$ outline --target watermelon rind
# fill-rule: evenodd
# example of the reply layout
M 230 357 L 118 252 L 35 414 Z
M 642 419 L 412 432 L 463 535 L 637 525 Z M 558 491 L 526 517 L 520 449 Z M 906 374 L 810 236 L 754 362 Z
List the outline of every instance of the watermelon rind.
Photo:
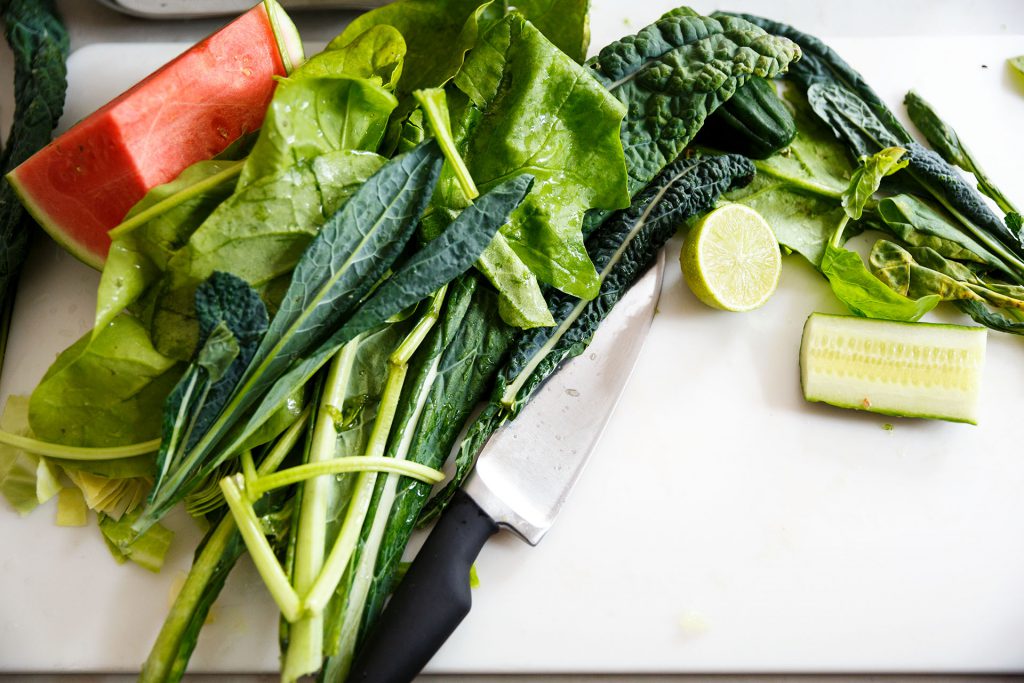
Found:
M 63 230 L 60 225 L 53 221 L 40 205 L 32 200 L 32 195 L 21 186 L 15 169 L 8 173 L 5 177 L 15 191 L 22 204 L 35 221 L 62 247 L 80 261 L 97 270 L 102 270 L 105 260 L 105 256 L 87 248 L 83 243 L 69 239 L 69 233 Z
M 305 61 L 304 50 L 299 32 L 293 22 L 284 9 L 276 0 L 264 0 L 263 4 L 269 18 L 271 26 L 278 44 L 278 49 L 285 67 L 285 71 L 289 74 Z

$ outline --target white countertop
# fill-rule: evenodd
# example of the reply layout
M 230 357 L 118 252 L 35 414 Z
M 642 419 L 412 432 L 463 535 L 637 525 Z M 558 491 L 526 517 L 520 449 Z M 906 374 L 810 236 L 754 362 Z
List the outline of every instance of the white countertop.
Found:
M 726 3 L 697 1 L 690 5 L 702 12 L 724 9 L 752 12 L 790 23 L 809 33 L 826 36 L 897 36 L 1020 35 L 1024 34 L 1024 0 L 858 0 L 824 0 L 812 3 L 805 0 L 734 0 Z M 223 19 L 179 21 L 149 21 L 121 15 L 90 0 L 57 0 L 70 32 L 73 50 L 93 43 L 150 41 L 171 42 L 199 40 L 224 23 Z M 349 12 L 315 12 L 306 11 L 293 14 L 304 40 L 312 42 L 324 42 L 337 34 L 355 13 Z M 561 683 L 595 680 L 593 676 L 581 677 L 476 676 L 458 677 L 424 677 L 424 681 L 457 680 L 461 683 L 511 683 L 542 680 Z M 103 681 L 109 683 L 132 680 L 122 676 L 11 676 L 0 676 L 0 681 L 26 681 L 35 683 Z M 10 84 L 11 57 L 5 47 L 0 53 L 0 82 Z M 720 683 L 745 683 L 766 677 L 715 677 Z M 694 680 L 693 676 L 643 676 L 644 681 Z M 945 683 L 972 680 L 972 676 L 927 677 Z M 257 682 L 276 680 L 273 676 L 234 677 L 230 680 Z M 600 677 L 607 683 L 639 679 L 632 677 Z M 593 0 L 595 12 L 605 3 L 617 3 L 625 0 Z M 224 677 L 198 676 L 188 679 L 207 683 Z M 670 0 L 657 0 L 666 10 L 679 4 Z M 0 115 L 0 123 L 6 127 L 10 113 L 4 110 Z M 879 675 L 855 679 L 861 681 L 883 680 Z M 623 26 L 624 32 L 640 28 L 640 22 L 635 26 Z M 849 677 L 828 677 L 835 681 L 853 680 Z M 766 679 L 778 681 L 788 678 L 775 676 Z M 1011 680 L 1006 677 L 986 680 Z

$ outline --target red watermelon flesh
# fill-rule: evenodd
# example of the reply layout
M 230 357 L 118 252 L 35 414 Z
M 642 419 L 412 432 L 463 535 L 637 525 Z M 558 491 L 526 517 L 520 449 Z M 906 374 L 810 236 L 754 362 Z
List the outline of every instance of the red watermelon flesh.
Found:
M 283 59 L 266 5 L 262 3 L 217 32 L 203 40 L 67 131 L 7 175 L 29 212 L 59 242 L 87 264 L 101 268 L 110 246 L 109 230 L 119 224 L 129 210 L 153 187 L 171 181 L 191 164 L 215 156 L 243 134 L 259 129 L 276 83 L 274 76 L 286 74 L 286 55 Z

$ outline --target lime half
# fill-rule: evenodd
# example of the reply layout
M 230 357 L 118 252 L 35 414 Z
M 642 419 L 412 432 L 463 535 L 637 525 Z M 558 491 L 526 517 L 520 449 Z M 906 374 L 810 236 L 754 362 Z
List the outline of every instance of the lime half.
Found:
M 705 304 L 723 310 L 740 312 L 752 310 L 764 304 L 776 289 L 781 271 L 781 252 L 773 230 L 759 213 L 742 204 L 728 204 L 709 213 L 690 230 L 680 255 L 682 270 L 687 284 L 693 293 Z

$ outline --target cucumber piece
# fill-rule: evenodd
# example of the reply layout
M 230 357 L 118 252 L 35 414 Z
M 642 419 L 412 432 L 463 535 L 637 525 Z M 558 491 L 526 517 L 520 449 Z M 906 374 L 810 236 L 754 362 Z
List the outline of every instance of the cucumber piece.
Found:
M 800 352 L 801 381 L 805 400 L 896 416 L 932 418 L 976 424 L 979 390 L 987 337 L 985 328 L 943 324 L 897 322 L 857 317 L 813 313 L 805 323 Z

